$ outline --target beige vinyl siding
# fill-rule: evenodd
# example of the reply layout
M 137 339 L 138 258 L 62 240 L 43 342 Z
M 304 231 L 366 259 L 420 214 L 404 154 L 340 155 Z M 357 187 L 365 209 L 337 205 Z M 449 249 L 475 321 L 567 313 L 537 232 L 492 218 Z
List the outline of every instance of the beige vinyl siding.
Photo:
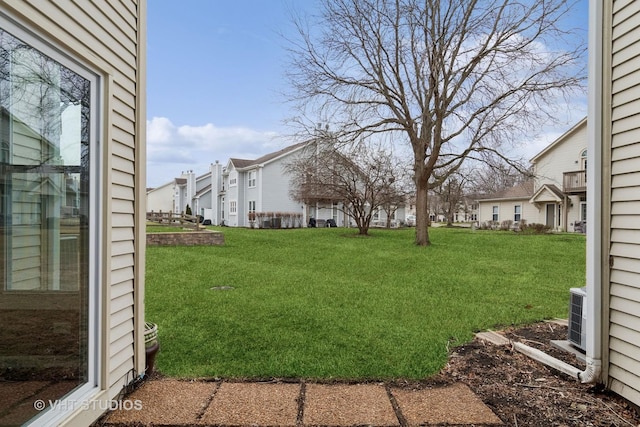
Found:
M 528 224 L 540 222 L 538 209 L 530 203 L 528 199 L 515 200 L 511 199 L 507 200 L 482 200 L 479 202 L 478 213 L 478 220 L 480 224 L 485 222 L 492 221 L 493 215 L 493 207 L 498 205 L 498 222 L 510 220 L 514 222 L 515 206 L 517 205 L 521 206 L 521 220 L 525 220 Z
M 107 110 L 101 112 L 102 133 L 106 138 L 102 142 L 104 178 L 112 181 L 103 187 L 102 203 L 104 224 L 103 235 L 107 240 L 102 246 L 105 254 L 103 295 L 110 299 L 103 305 L 106 309 L 102 322 L 110 328 L 104 331 L 106 347 L 102 352 L 107 364 L 103 374 L 109 377 L 103 379 L 110 398 L 114 397 L 132 377 L 134 370 L 144 365 L 134 359 L 134 328 L 143 319 L 134 319 L 134 313 L 141 313 L 140 309 L 134 311 L 134 301 L 142 301 L 134 295 L 138 284 L 134 285 L 142 276 L 135 264 L 143 256 L 134 252 L 144 246 L 135 242 L 137 220 L 135 215 L 137 186 L 144 186 L 144 177 L 134 178 L 135 170 L 145 170 L 138 163 L 145 161 L 139 146 L 142 142 L 135 132 L 145 127 L 136 122 L 142 104 L 138 98 L 140 89 L 139 68 L 144 59 L 138 57 L 141 49 L 138 43 L 144 35 L 140 33 L 140 21 L 145 13 L 143 0 L 83 1 L 62 0 L 55 2 L 36 0 L 11 0 L 7 3 L 23 21 L 33 26 L 39 34 L 70 52 L 99 74 L 107 98 L 100 105 Z
M 640 98 L 640 28 L 637 24 L 640 20 L 640 2 L 618 1 L 613 2 L 611 69 L 612 80 L 611 93 L 612 106 L 611 165 L 611 261 L 609 298 L 610 302 L 609 359 L 609 381 L 611 389 L 637 404 L 640 404 L 640 174 Z
M 12 199 L 14 200 L 11 215 L 12 226 L 9 241 L 11 257 L 10 271 L 11 285 L 10 290 L 37 290 L 42 288 L 42 255 L 41 251 L 42 243 L 42 201 L 40 196 L 34 197 L 29 189 L 41 185 L 42 179 L 39 174 L 19 173 L 13 177 Z M 11 154 L 12 164 L 29 165 L 40 165 L 43 156 L 41 138 L 24 124 L 16 120 L 10 120 L 10 126 L 13 132 L 13 150 Z

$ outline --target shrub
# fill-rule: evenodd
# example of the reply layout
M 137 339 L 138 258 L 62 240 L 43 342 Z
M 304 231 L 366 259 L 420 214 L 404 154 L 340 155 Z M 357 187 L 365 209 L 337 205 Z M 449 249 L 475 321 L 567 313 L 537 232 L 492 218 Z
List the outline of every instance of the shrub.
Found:
M 513 225 L 513 221 L 511 220 L 504 220 L 500 225 L 500 230 L 506 231 L 511 229 Z
M 525 219 L 521 219 L 518 224 L 518 228 L 517 231 L 524 231 L 524 230 L 527 226 L 527 221 Z
M 551 231 L 551 227 L 543 224 L 537 223 L 532 223 L 530 224 L 525 224 L 521 229 L 523 233 L 528 234 L 545 234 L 550 232 Z

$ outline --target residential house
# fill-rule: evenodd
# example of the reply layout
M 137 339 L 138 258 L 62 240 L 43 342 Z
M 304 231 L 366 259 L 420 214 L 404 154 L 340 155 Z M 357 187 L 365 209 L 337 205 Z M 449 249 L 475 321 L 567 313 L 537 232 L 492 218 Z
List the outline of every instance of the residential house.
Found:
M 476 196 L 464 194 L 464 191 L 461 187 L 458 192 L 455 192 L 450 195 L 445 194 L 441 191 L 437 191 L 430 190 L 428 198 L 429 222 L 448 222 L 449 220 L 453 223 L 463 223 L 476 222 L 478 210 Z
M 0 379 L 0 425 L 89 425 L 111 406 L 111 401 L 145 372 L 144 319 L 144 270 L 145 248 L 144 214 L 145 138 L 145 0 L 132 0 L 125 2 L 67 2 L 7 0 L 0 3 L 0 160 L 0 277 Z
M 170 213 L 174 212 L 174 200 L 175 188 L 177 179 L 155 188 L 148 188 L 146 194 L 146 201 L 147 209 L 152 210 L 157 213 L 161 212 L 166 213 Z
M 328 219 L 333 219 L 338 226 L 349 226 L 349 219 L 343 214 L 340 202 L 320 199 L 311 203 L 301 203 L 292 197 L 291 177 L 287 174 L 286 167 L 300 155 L 306 155 L 303 150 L 309 142 L 295 144 L 265 155 L 255 160 L 231 158 L 224 165 L 217 161 L 211 164 L 208 173 L 197 176 L 191 171 L 183 172 L 180 177 L 147 193 L 148 209 L 156 212 L 167 206 L 173 206 L 172 211 L 176 213 L 184 212 L 189 204 L 194 215 L 201 215 L 204 220 L 210 220 L 212 224 L 237 227 L 305 226 L 312 217 L 322 226 Z M 269 214 L 269 218 L 260 214 Z M 258 217 L 262 223 L 258 224 Z
M 537 209 L 539 213 L 535 222 L 544 224 L 556 230 L 571 231 L 575 228 L 576 223 L 586 221 L 587 193 L 586 188 L 587 152 L 587 119 L 585 118 L 531 159 L 535 183 L 535 191 L 530 201 Z
M 534 180 L 529 180 L 520 184 L 489 196 L 486 196 L 478 200 L 478 218 L 479 224 L 493 224 L 496 226 L 502 223 L 518 224 L 523 220 L 530 222 L 538 222 L 532 219 L 538 217 L 538 210 L 530 201 L 534 193 Z
M 250 226 L 250 214 L 271 212 L 303 215 L 305 207 L 299 202 L 293 200 L 290 194 L 289 177 L 286 173 L 286 166 L 307 144 L 306 142 L 293 145 L 253 160 L 231 158 L 221 172 L 221 188 L 217 195 L 221 212 L 221 217 L 227 226 Z M 272 218 L 265 218 L 261 220 L 271 222 Z M 300 226 L 304 223 L 300 216 Z
M 636 405 L 640 406 L 640 84 L 640 13 L 640 2 L 624 0 L 590 0 L 589 59 L 589 91 L 587 192 L 589 196 L 587 207 L 587 228 L 586 323 L 586 351 L 587 369 L 581 377 L 584 381 L 597 381 Z
M 587 212 L 586 172 L 587 168 L 587 121 L 586 117 L 531 159 L 534 180 L 495 194 L 484 196 L 478 199 L 479 208 L 478 223 L 511 221 L 515 223 L 524 220 L 528 223 L 544 224 L 556 231 L 583 231 Z

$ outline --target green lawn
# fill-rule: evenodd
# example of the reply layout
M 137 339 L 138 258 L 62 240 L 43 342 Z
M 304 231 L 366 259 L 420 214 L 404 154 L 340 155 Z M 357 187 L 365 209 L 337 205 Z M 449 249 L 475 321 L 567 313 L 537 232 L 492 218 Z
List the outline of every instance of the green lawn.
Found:
M 371 230 L 371 237 L 358 237 L 355 230 L 333 229 L 258 230 L 223 228 L 226 244 L 222 247 L 147 247 L 146 320 L 158 323 L 161 348 L 157 361 L 159 370 L 166 375 L 181 377 L 370 379 L 421 378 L 437 373 L 447 360 L 447 347 L 471 341 L 474 331 L 568 315 L 569 288 L 584 286 L 585 266 L 585 236 L 576 234 L 537 235 L 438 228 L 430 229 L 433 246 L 425 248 L 413 246 L 413 230 Z M 228 286 L 234 289 L 211 290 Z

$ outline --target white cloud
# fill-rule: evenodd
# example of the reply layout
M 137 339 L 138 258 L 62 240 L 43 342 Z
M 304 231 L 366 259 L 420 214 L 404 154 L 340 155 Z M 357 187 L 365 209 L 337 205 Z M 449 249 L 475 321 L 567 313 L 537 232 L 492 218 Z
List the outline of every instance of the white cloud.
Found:
M 224 164 L 230 157 L 252 159 L 284 147 L 286 143 L 278 138 L 278 133 L 271 131 L 259 131 L 242 127 L 218 127 L 210 123 L 199 126 L 188 125 L 176 126 L 166 117 L 154 117 L 147 121 L 147 186 L 154 187 L 168 182 L 181 174 L 185 170 L 192 170 L 198 174 L 207 172 L 209 164 L 218 160 Z

